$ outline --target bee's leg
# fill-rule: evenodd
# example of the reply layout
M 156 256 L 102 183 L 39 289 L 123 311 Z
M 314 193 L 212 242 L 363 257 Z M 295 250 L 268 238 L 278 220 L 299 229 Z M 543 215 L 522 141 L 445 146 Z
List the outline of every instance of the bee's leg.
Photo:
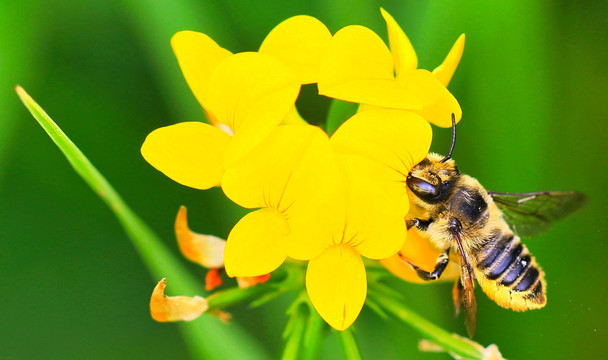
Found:
M 464 301 L 462 291 L 463 293 L 463 287 L 460 278 L 458 278 L 455 282 L 452 292 L 453 297 L 453 301 L 455 309 L 455 316 L 457 316 L 460 312 L 463 302 Z
M 450 248 L 445 249 L 439 256 L 436 262 L 435 268 L 432 272 L 428 272 L 419 268 L 419 267 L 407 260 L 399 253 L 400 258 L 407 263 L 416 271 L 418 276 L 422 279 L 427 281 L 436 280 L 441 276 L 447 265 L 449 261 L 449 254 Z
M 406 226 L 408 230 L 413 227 L 414 227 L 421 231 L 426 231 L 428 227 L 431 223 L 433 219 L 426 220 L 422 220 L 417 218 L 413 218 L 413 219 L 406 220 Z

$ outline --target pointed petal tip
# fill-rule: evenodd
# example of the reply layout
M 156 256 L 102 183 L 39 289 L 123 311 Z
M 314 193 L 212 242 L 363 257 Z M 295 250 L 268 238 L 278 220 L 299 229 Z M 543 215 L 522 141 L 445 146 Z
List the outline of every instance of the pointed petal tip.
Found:
M 452 77 L 456 70 L 462 57 L 464 51 L 465 41 L 465 35 L 463 32 L 457 39 L 444 60 L 443 63 L 433 70 L 433 73 L 438 80 L 445 86 L 447 87 L 452 78 Z
M 361 257 L 355 249 L 349 246 L 339 245 L 328 248 L 323 254 L 309 262 L 306 275 L 306 286 L 308 294 L 313 305 L 321 317 L 333 328 L 339 331 L 345 330 L 352 325 L 358 316 L 364 304 L 367 292 L 367 282 L 365 269 Z

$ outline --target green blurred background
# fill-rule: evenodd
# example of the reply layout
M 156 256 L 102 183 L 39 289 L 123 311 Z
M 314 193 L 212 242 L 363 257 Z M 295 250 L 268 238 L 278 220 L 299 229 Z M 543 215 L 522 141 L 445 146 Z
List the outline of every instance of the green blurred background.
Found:
M 225 237 L 242 212 L 222 197 L 220 190 L 198 191 L 179 186 L 146 164 L 138 150 L 147 133 L 158 127 L 181 121 L 202 119 L 200 108 L 184 82 L 168 41 L 177 30 L 190 29 L 207 33 L 221 45 L 233 51 L 255 50 L 271 28 L 290 15 L 307 14 L 317 17 L 334 32 L 349 24 L 364 24 L 386 38 L 386 30 L 378 8 L 385 7 L 403 27 L 417 49 L 421 67 L 431 69 L 440 63 L 459 33 L 467 33 L 464 57 L 450 87 L 464 109 L 454 156 L 462 170 L 478 178 L 490 190 L 517 192 L 552 189 L 583 190 L 592 199 L 583 210 L 554 226 L 548 233 L 525 242 L 547 274 L 549 304 L 544 310 L 518 313 L 500 308 L 478 290 L 479 320 L 476 340 L 483 344 L 496 343 L 508 359 L 597 359 L 608 354 L 608 336 L 606 236 L 608 185 L 606 178 L 608 141 L 608 3 L 604 0 L 578 2 L 564 1 L 340 1 L 298 0 L 286 2 L 255 1 L 129 0 L 120 1 L 2 0 L 0 8 L 0 359 L 190 359 L 176 324 L 157 324 L 149 318 L 148 300 L 157 279 L 151 278 L 113 215 L 76 174 L 18 100 L 13 87 L 20 83 L 46 110 L 116 188 L 139 215 L 155 229 L 177 255 L 171 226 L 179 205 L 188 205 L 192 229 Z M 418 353 L 418 335 L 405 325 L 382 320 L 365 308 L 355 326 L 364 358 L 445 359 L 448 355 Z M 407 295 L 407 306 L 450 331 L 465 334 L 463 319 L 452 317 L 451 285 L 414 285 L 395 282 L 395 286 Z M 248 329 L 275 358 L 280 354 L 287 299 L 280 299 L 258 309 L 233 308 L 233 321 Z M 445 153 L 449 145 L 449 130 L 436 129 L 433 150 Z M 342 357 L 335 339 L 329 335 L 322 358 L 326 359 Z M 187 264 L 203 282 L 204 270 Z M 320 102 L 318 113 L 322 117 L 328 102 Z

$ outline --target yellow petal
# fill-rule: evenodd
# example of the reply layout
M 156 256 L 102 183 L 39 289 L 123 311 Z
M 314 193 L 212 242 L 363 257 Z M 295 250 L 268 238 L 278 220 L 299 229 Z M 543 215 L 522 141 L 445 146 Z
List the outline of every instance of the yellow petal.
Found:
M 266 274 L 264 275 L 252 277 L 237 277 L 237 281 L 238 287 L 242 289 L 257 285 L 258 284 L 264 283 L 270 279 L 271 274 Z
M 318 127 L 300 124 L 292 124 L 279 126 L 263 143 L 240 161 L 227 169 L 222 180 L 222 188 L 227 196 L 236 203 L 247 208 L 264 207 L 273 208 L 284 213 L 289 222 L 290 232 L 287 251 L 289 256 L 295 259 L 306 260 L 317 256 L 330 242 L 329 237 L 337 223 L 344 220 L 343 180 L 334 160 L 331 146 L 326 134 Z
M 355 26 L 344 27 L 334 35 L 324 58 L 321 63 L 318 82 L 319 94 L 346 101 L 395 108 L 418 109 L 422 108 L 420 100 L 416 94 L 400 86 L 395 81 L 393 61 L 392 55 L 382 40 L 372 31 L 362 26 Z
M 447 87 L 461 59 L 464 50 L 465 40 L 465 34 L 461 34 L 454 44 L 450 51 L 444 60 L 443 63 L 433 70 L 433 73 L 440 83 Z
M 417 115 L 407 111 L 384 109 L 374 109 L 358 113 L 345 122 L 332 136 L 331 141 L 337 152 L 341 154 L 342 165 L 347 175 L 349 199 L 347 225 L 357 229 L 357 238 L 353 240 L 358 251 L 368 258 L 379 259 L 388 257 L 396 253 L 405 241 L 406 233 L 404 218 L 409 209 L 406 181 L 407 175 L 413 166 L 426 157 L 432 138 L 432 131 L 427 121 Z
M 285 125 L 286 124 L 307 124 L 307 123 L 300 115 L 296 107 L 297 106 L 294 106 L 291 111 L 290 111 L 282 122 L 281 124 Z
M 192 31 L 180 31 L 173 36 L 171 40 L 171 44 L 185 78 L 189 86 L 197 99 L 202 106 L 206 108 L 207 100 L 207 94 L 211 88 L 209 86 L 209 81 L 211 74 L 220 62 L 231 55 L 230 51 L 222 48 L 205 34 Z
M 450 92 L 428 70 L 418 69 L 399 77 L 399 81 L 401 85 L 419 94 L 422 101 L 423 106 L 422 110 L 412 110 L 423 117 L 428 121 L 440 127 L 452 127 L 451 115 L 455 113 L 456 122 L 459 122 L 462 116 L 462 111 L 458 102 Z
M 397 74 L 404 72 L 415 70 L 417 67 L 417 57 L 414 49 L 410 41 L 401 28 L 390 14 L 381 8 L 381 13 L 386 22 L 391 52 L 394 60 L 395 70 Z
M 329 248 L 318 257 L 309 262 L 306 275 L 306 288 L 313 305 L 322 318 L 335 329 L 341 331 L 346 329 L 354 322 L 361 310 L 366 297 L 367 287 L 366 272 L 360 255 L 352 248 L 348 246 L 334 246 Z
M 372 109 L 357 113 L 341 125 L 332 136 L 331 141 L 335 149 L 340 152 L 359 156 L 380 163 L 393 170 L 399 180 L 404 181 L 411 168 L 426 157 L 432 140 L 432 129 L 424 119 L 412 112 L 388 109 Z
M 400 251 L 401 255 L 408 261 L 426 271 L 432 272 L 434 268 L 441 251 L 436 248 L 415 229 L 409 229 L 407 238 Z M 432 282 L 422 280 L 417 274 L 415 270 L 398 255 L 394 255 L 389 258 L 381 260 L 381 263 L 392 273 L 402 279 L 410 282 L 419 283 L 430 283 Z M 459 277 L 459 266 L 457 262 L 450 262 L 442 275 L 438 281 L 453 281 Z
M 406 227 L 403 219 L 409 208 L 409 202 L 406 193 L 404 180 L 395 180 L 394 172 L 382 165 L 366 159 L 351 155 L 344 155 L 342 168 L 347 172 L 348 196 L 346 226 L 344 238 L 339 241 L 353 247 L 364 256 L 373 259 L 380 259 L 388 257 L 394 254 L 401 248 L 406 236 Z
M 281 60 L 287 64 L 298 74 L 299 82 L 303 84 L 313 83 L 317 82 L 319 65 L 321 58 L 324 54 L 331 39 L 331 34 L 325 25 L 315 18 L 310 16 L 301 15 L 289 18 L 278 25 L 270 32 L 260 47 L 259 52 L 273 56 Z
M 207 300 L 201 297 L 195 296 L 196 297 L 176 296 L 172 297 L 164 295 L 164 291 L 166 286 L 166 280 L 164 277 L 156 286 L 151 297 L 150 306 L 151 315 L 154 320 L 161 322 L 184 321 L 190 321 L 197 318 L 208 309 Z
M 234 226 L 229 235 L 226 243 L 224 261 L 227 274 L 231 277 L 250 277 L 268 274 L 280 266 L 286 258 L 286 238 L 289 233 L 289 228 L 282 214 L 273 209 L 262 209 L 250 213 L 245 216 Z
M 186 258 L 207 268 L 222 268 L 224 265 L 223 261 L 224 257 L 225 240 L 219 238 L 211 235 L 199 234 L 191 231 L 188 226 L 187 219 L 187 208 L 181 205 L 175 223 L 175 232 L 179 247 L 182 253 Z
M 207 109 L 219 123 L 223 124 L 232 130 L 234 134 L 232 139 L 226 148 L 224 156 L 224 164 L 227 168 L 235 161 L 250 151 L 272 132 L 292 110 L 299 92 L 300 86 L 295 74 L 289 67 L 282 62 L 270 56 L 257 53 L 239 53 L 228 58 L 217 66 L 210 79 L 209 86 L 214 90 L 209 95 L 209 105 Z
M 221 130 L 213 126 L 198 122 L 184 122 L 154 130 L 146 139 L 141 149 L 141 153 L 147 162 L 173 180 L 183 185 L 199 189 L 207 189 L 219 184 L 223 173 L 222 156 L 230 136 Z

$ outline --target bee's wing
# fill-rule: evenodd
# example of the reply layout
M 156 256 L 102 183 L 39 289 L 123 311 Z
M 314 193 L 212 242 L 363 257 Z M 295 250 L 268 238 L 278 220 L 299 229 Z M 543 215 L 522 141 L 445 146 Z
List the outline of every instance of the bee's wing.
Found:
M 472 268 L 468 259 L 468 255 L 464 250 L 462 244 L 462 240 L 459 234 L 456 233 L 455 236 L 458 248 L 459 257 L 461 268 L 461 282 L 463 289 L 462 293 L 465 312 L 465 323 L 469 337 L 472 338 L 476 329 L 477 307 L 474 291 L 474 273 Z
M 525 237 L 537 234 L 547 229 L 551 223 L 564 217 L 577 210 L 587 201 L 587 197 L 579 192 L 567 191 L 545 191 L 541 192 L 519 193 L 510 193 L 488 192 L 496 204 L 503 213 L 505 221 L 511 226 L 513 231 L 520 236 Z

